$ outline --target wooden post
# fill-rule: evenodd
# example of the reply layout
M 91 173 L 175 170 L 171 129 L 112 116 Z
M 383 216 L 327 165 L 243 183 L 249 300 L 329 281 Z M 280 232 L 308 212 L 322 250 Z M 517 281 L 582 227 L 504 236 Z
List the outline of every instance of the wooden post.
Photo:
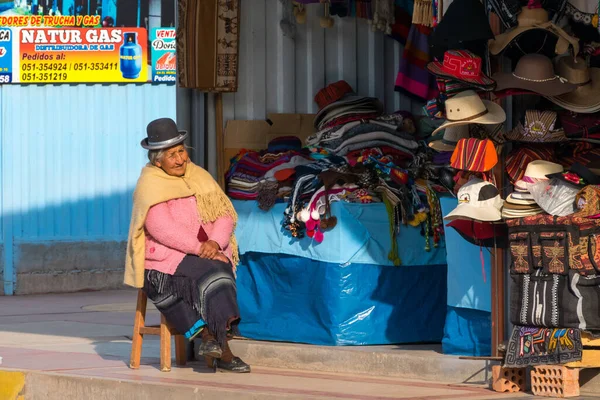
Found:
M 492 350 L 491 355 L 495 357 L 499 356 L 498 346 L 505 341 L 505 270 L 504 266 L 505 260 L 505 255 L 504 250 L 496 247 L 492 250 L 491 269 L 491 311 L 492 333 L 491 340 Z M 503 148 L 499 151 L 499 162 L 495 168 L 494 173 L 498 187 L 503 189 L 505 180 L 505 176 L 504 172 L 505 168 L 504 156 L 505 152 Z M 490 25 L 494 34 L 496 35 L 500 34 L 502 30 L 500 20 L 495 14 L 490 13 Z M 500 61 L 496 60 L 491 66 L 492 72 L 501 71 L 502 65 Z M 496 99 L 495 102 L 501 106 L 501 100 Z
M 225 154 L 224 143 L 224 134 L 223 130 L 224 126 L 223 115 L 223 102 L 221 93 L 215 93 L 215 125 L 216 129 L 217 175 L 217 181 L 223 190 L 225 190 L 225 162 L 224 158 Z

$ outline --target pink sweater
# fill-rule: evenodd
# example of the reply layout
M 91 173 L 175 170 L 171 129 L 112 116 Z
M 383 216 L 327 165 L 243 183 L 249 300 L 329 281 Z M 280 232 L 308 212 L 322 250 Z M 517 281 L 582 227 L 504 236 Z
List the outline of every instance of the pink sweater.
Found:
M 145 245 L 145 268 L 149 270 L 155 270 L 172 275 L 187 254 L 198 255 L 202 244 L 198 239 L 198 233 L 201 226 L 205 231 L 209 239 L 215 241 L 220 247 L 224 255 L 231 261 L 232 257 L 232 251 L 229 247 L 229 242 L 233 229 L 233 220 L 229 217 L 222 217 L 211 223 L 201 224 L 199 219 L 196 198 L 193 196 L 188 198 L 176 199 L 161 203 L 150 208 L 145 223 L 146 240 Z

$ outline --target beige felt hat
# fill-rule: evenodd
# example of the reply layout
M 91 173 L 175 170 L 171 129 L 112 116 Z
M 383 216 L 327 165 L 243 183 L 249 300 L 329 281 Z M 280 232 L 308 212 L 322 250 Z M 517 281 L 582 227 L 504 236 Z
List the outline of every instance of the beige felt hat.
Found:
M 555 54 L 563 54 L 567 52 L 570 46 L 573 46 L 574 54 L 579 54 L 579 43 L 578 39 L 569 35 L 562 29 L 549 20 L 548 12 L 542 8 L 530 9 L 525 6 L 522 9 L 517 18 L 518 26 L 499 35 L 492 39 L 488 42 L 489 49 L 491 54 L 496 55 L 500 53 L 511 43 L 524 33 L 528 31 L 536 29 L 545 30 L 556 36 L 558 40 L 555 47 Z
M 547 57 L 541 54 L 529 54 L 520 58 L 513 73 L 507 72 L 497 73 L 492 76 L 497 82 L 496 90 L 513 89 L 522 89 L 541 94 L 544 96 L 556 96 L 575 91 L 577 86 L 570 83 L 564 78 L 555 73 L 552 61 Z
M 441 152 L 445 152 L 454 151 L 460 139 L 466 138 L 470 137 L 470 125 L 460 125 L 458 126 L 451 126 L 445 129 L 443 137 L 441 140 L 436 140 L 429 143 L 429 147 Z
M 474 124 L 495 125 L 504 123 L 506 119 L 506 114 L 502 107 L 490 101 L 482 100 L 473 90 L 468 90 L 457 94 L 453 97 L 446 100 L 445 104 L 446 118 L 446 122 L 436 129 L 432 134 L 452 126 L 456 126 Z
M 588 68 L 587 63 L 580 57 L 575 58 L 567 56 L 559 59 L 557 66 L 557 71 L 560 76 L 564 78 L 570 83 L 577 85 L 577 87 L 574 91 L 558 96 L 553 96 L 546 97 L 552 102 L 568 110 L 581 113 L 594 113 L 600 110 L 600 68 Z

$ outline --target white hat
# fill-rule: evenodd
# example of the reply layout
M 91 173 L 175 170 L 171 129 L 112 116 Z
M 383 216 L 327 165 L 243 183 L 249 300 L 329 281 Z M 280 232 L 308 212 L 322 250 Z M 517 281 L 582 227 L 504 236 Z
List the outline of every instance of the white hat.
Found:
M 497 104 L 487 100 L 482 100 L 473 90 L 466 90 L 445 101 L 445 106 L 446 122 L 435 130 L 432 135 L 442 129 L 452 126 L 474 124 L 478 124 L 495 125 L 504 123 L 506 119 L 506 114 L 502 107 Z
M 563 172 L 563 166 L 555 163 L 543 160 L 535 160 L 528 163 L 523 178 L 515 183 L 515 186 L 524 187 L 529 187 L 526 185 L 530 185 L 540 181 L 544 181 L 548 180 L 547 175 Z
M 504 203 L 500 196 L 498 189 L 491 183 L 476 178 L 471 180 L 459 189 L 458 194 L 459 205 L 454 210 L 444 217 L 445 220 L 452 220 L 464 218 L 487 222 L 498 221 L 502 219 L 501 213 L 501 209 Z

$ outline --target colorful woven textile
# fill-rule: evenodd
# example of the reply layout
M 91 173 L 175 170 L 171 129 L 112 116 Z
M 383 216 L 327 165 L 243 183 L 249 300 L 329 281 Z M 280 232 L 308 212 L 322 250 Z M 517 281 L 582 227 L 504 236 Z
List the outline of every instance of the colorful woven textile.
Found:
M 179 23 L 177 29 L 177 72 L 179 83 L 181 87 L 213 92 L 237 92 L 238 80 L 239 16 L 239 0 L 182 0 L 178 2 L 179 16 Z
M 514 326 L 512 334 L 509 341 L 505 361 L 505 367 L 514 368 L 521 368 L 534 365 L 543 365 L 560 364 L 582 360 L 582 355 L 583 347 L 581 339 L 581 333 L 579 329 L 544 328 L 535 327 Z
M 554 162 L 556 162 L 554 149 L 550 146 L 533 146 L 529 147 L 521 147 L 514 150 L 510 153 L 506 159 L 506 171 L 512 184 L 523 178 L 527 166 L 531 161 L 538 160 L 544 160 Z
M 410 29 L 409 35 L 403 53 L 399 66 L 399 70 L 395 84 L 395 90 L 401 92 L 426 100 L 436 97 L 438 93 L 434 76 L 430 74 L 426 68 L 427 63 L 430 61 L 428 37 L 429 32 L 423 28 L 413 24 Z
M 474 138 L 470 138 L 468 139 L 460 139 L 452 156 L 451 161 L 451 166 L 456 169 L 474 172 L 486 172 L 491 170 L 498 162 L 498 156 L 493 142 L 489 140 L 481 140 Z

